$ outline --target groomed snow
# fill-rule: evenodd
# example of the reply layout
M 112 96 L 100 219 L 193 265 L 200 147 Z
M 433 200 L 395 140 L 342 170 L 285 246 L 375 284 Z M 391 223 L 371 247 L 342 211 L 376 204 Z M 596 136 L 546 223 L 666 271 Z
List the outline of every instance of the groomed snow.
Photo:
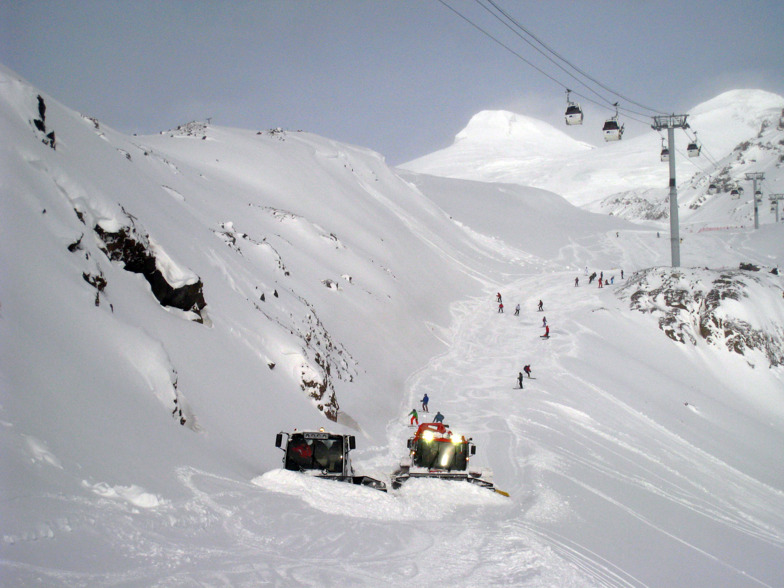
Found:
M 57 151 L 43 144 L 33 124 L 38 91 L 0 67 L 0 272 L 0 448 L 0 576 L 5 586 L 407 586 L 437 583 L 449 586 L 779 586 L 784 575 L 784 371 L 701 341 L 696 345 L 676 344 L 660 330 L 655 317 L 629 309 L 629 294 L 618 292 L 636 270 L 669 265 L 669 242 L 661 227 L 586 212 L 546 189 L 439 178 L 389 169 L 378 154 L 306 133 L 236 130 L 200 124 L 150 137 L 126 137 L 47 99 L 47 127 L 57 131 Z M 416 479 L 389 493 L 283 471 L 276 432 L 323 427 L 357 436 L 353 459 L 356 472 L 386 480 L 406 452 L 407 414 L 426 393 L 454 430 L 473 438 L 478 448 L 471 465 L 492 469 L 494 482 L 508 497 L 464 483 Z M 151 238 L 174 282 L 202 279 L 207 307 L 204 325 L 160 306 L 145 280 L 102 254 L 92 223 L 128 220 L 129 213 Z M 746 261 L 773 268 L 784 258 L 784 225 L 685 233 L 681 260 L 686 268 L 734 268 Z M 781 325 L 780 275 L 733 311 L 758 325 Z M 327 381 L 339 402 L 338 423 L 329 422 L 309 393 Z M 601 158 L 563 174 L 604 174 Z M 615 279 L 605 288 L 587 284 L 586 269 Z M 517 372 L 530 363 L 534 376 L 517 389 Z M 108 285 L 100 292 L 84 276 L 103 276 Z M 496 292 L 502 293 L 507 312 L 498 313 Z M 540 339 L 545 315 L 552 337 Z M 645 166 L 629 152 L 629 169 Z

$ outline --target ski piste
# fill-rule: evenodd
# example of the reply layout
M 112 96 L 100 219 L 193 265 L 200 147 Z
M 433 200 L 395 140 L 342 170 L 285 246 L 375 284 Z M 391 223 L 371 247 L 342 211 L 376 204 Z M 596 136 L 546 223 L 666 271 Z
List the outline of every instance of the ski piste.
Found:
M 455 586 L 511 585 L 532 587 L 779 586 L 784 545 L 783 473 L 776 447 L 782 447 L 781 368 L 748 367 L 756 358 L 709 346 L 675 343 L 660 331 L 655 317 L 629 310 L 629 297 L 616 297 L 616 288 L 572 287 L 578 269 L 668 267 L 667 237 L 656 239 L 656 227 L 626 225 L 619 239 L 602 231 L 623 221 L 578 211 L 539 189 L 446 182 L 438 204 L 474 248 L 473 261 L 453 235 L 429 223 L 447 216 L 435 208 L 413 217 L 406 203 L 431 194 L 440 180 L 404 178 L 423 187 L 414 195 L 372 155 L 305 133 L 279 137 L 208 128 L 208 139 L 161 136 L 129 139 L 50 103 L 46 123 L 58 132 L 58 151 L 43 144 L 30 124 L 36 92 L 23 88 L 27 98 L 2 109 L 4 182 L 2 252 L 9 274 L 4 275 L 0 327 L 5 347 L 2 393 L 3 495 L 0 575 L 8 585 L 413 585 L 437 581 Z M 351 462 L 357 472 L 383 481 L 407 452 L 406 441 L 413 433 L 401 418 L 426 392 L 456 432 L 471 436 L 479 448 L 470 465 L 488 466 L 510 499 L 466 482 L 417 479 L 387 493 L 284 469 L 271 437 L 295 427 L 357 435 Z M 180 268 L 187 265 L 204 280 L 213 326 L 197 325 L 159 307 L 146 290 L 93 247 L 70 255 L 66 246 L 91 229 L 74 216 L 74 208 L 110 212 L 119 204 L 141 222 Z M 316 310 L 337 343 L 356 356 L 356 382 L 336 381 L 342 411 L 333 427 L 289 378 L 282 354 L 269 357 L 264 350 L 300 351 L 288 331 L 307 326 L 287 318 Z M 684 232 L 682 275 L 709 276 L 699 268 L 737 268 L 740 261 L 784 260 L 781 227 L 707 232 Z M 547 300 L 547 316 L 558 329 L 551 342 L 537 344 L 532 304 L 533 297 Z M 262 238 L 277 246 L 291 277 L 247 266 L 254 250 L 276 269 Z M 495 314 L 488 302 L 499 288 L 511 307 L 517 293 L 525 293 L 526 317 Z M 170 377 L 177 368 L 179 403 L 196 411 L 184 427 L 171 417 Z M 508 387 L 520 365 L 533 362 L 542 380 L 519 392 Z M 102 271 L 109 283 L 99 308 L 81 270 Z M 454 264 L 479 285 L 469 288 L 441 277 L 440 267 Z M 381 361 L 355 354 L 380 340 L 370 335 L 386 324 Z M 263 316 L 280 302 L 282 330 L 266 345 L 277 326 Z M 743 306 L 777 318 L 781 292 L 770 309 L 745 299 Z M 263 143 L 277 170 L 258 157 L 237 161 L 235 155 L 251 154 Z M 336 302 L 354 294 L 356 305 L 333 317 Z M 439 288 L 411 269 L 420 257 Z M 315 181 L 299 187 L 285 180 L 311 171 Z M 411 245 L 421 234 L 438 257 Z M 345 222 L 338 211 L 359 211 L 359 224 Z M 340 290 L 327 289 L 316 277 L 340 281 Z M 3 98 L 18 86 L 13 82 L 0 84 Z M 267 292 L 267 302 L 258 302 L 256 285 Z M 356 238 L 364 225 L 375 239 Z M 311 304 L 292 307 L 297 293 Z M 339 278 L 351 269 L 354 286 Z

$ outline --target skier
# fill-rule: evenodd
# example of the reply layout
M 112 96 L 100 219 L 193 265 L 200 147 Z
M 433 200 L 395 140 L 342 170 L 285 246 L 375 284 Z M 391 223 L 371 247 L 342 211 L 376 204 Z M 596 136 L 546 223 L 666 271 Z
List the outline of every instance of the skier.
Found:
M 503 313 L 503 303 L 499 303 L 498 309 L 498 313 Z
M 589 285 L 591 284 L 596 277 L 596 272 L 593 272 L 589 277 Z
M 426 393 L 425 392 L 423 399 L 421 400 L 423 413 L 424 412 L 429 412 L 428 406 L 429 400 L 428 394 Z
M 579 277 L 576 277 L 575 280 L 574 286 L 577 287 L 579 286 Z
M 419 425 L 417 409 L 411 409 L 413 410 L 409 413 L 407 414 L 411 416 L 410 423 L 410 425 L 414 426 L 414 421 L 418 425 Z
M 614 285 L 614 276 L 615 275 L 611 276 L 610 283 L 612 285 Z
M 599 288 L 603 288 L 603 282 L 601 276 L 598 281 L 598 286 Z
M 444 417 L 438 410 L 433 420 L 433 422 L 438 423 L 443 423 Z
M 520 308 L 520 304 L 518 303 L 515 308 L 515 312 L 514 314 L 515 316 L 519 316 Z
M 502 297 L 500 293 L 501 292 L 497 293 L 497 302 L 500 303 L 502 302 Z
M 539 311 L 543 311 L 543 302 L 544 301 L 540 300 L 538 305 L 538 309 Z
M 521 389 L 523 389 L 523 374 L 524 373 L 520 372 L 518 374 L 518 387 Z
M 530 380 L 531 377 L 531 372 L 532 370 L 530 364 L 524 366 L 524 371 L 527 375 Z
M 545 329 L 545 334 L 540 337 L 542 338 L 549 338 L 549 326 L 546 326 Z
M 624 277 L 624 272 L 621 268 L 620 272 L 621 274 L 621 278 L 623 281 Z
M 542 326 L 543 328 L 547 326 L 547 322 L 546 317 L 543 317 L 543 321 Z

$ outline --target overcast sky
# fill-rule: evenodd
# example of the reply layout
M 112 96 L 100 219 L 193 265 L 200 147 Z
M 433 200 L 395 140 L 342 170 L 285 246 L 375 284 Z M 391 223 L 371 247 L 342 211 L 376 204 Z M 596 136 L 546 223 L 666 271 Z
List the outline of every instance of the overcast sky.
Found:
M 82 1 L 0 0 L 0 61 L 53 98 L 116 129 L 128 133 L 152 133 L 211 116 L 213 124 L 258 130 L 278 127 L 310 131 L 329 138 L 375 149 L 394 166 L 449 145 L 474 113 L 487 109 L 504 109 L 541 118 L 592 144 L 601 143 L 601 123 L 613 113 L 583 100 L 587 123 L 581 128 L 563 126 L 566 85 L 601 103 L 605 103 L 522 41 L 475 0 L 173 1 Z M 631 101 L 666 112 L 682 112 L 731 88 L 759 88 L 784 95 L 784 1 L 493 0 L 531 33 L 604 86 Z M 513 55 L 447 7 L 446 3 L 520 55 Z M 630 119 L 626 125 L 629 136 L 650 127 Z M 553 81 L 520 59 L 528 59 L 559 81 Z M 622 106 L 647 113 L 621 99 Z M 620 99 L 600 89 L 611 102 Z

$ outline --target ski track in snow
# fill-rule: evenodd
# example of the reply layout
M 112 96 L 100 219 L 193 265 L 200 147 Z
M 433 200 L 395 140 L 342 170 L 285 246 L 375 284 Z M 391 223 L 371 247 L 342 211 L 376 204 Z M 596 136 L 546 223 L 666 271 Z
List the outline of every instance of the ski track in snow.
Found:
M 678 576 L 679 583 L 696 585 L 707 565 L 730 585 L 771 586 L 720 545 L 708 545 L 688 532 L 694 520 L 740 542 L 740 553 L 754 549 L 775 555 L 784 549 L 784 515 L 770 513 L 771 505 L 782 505 L 782 494 L 705 453 L 624 401 L 619 395 L 580 375 L 573 363 L 582 348 L 598 335 L 590 320 L 596 313 L 621 307 L 611 287 L 573 286 L 575 272 L 530 259 L 530 275 L 454 305 L 449 349 L 410 377 L 404 415 L 427 391 L 432 415 L 440 409 L 453 430 L 473 437 L 478 446 L 476 463 L 504 472 L 495 485 L 512 493 L 508 499 L 471 485 L 429 480 L 411 480 L 399 491 L 387 494 L 277 470 L 246 482 L 183 466 L 176 474 L 185 497 L 161 497 L 139 504 L 133 499 L 142 489 L 82 483 L 89 495 L 48 497 L 49 502 L 67 505 L 69 516 L 40 522 L 25 536 L 4 538 L 6 544 L 40 543 L 65 534 L 93 532 L 110 539 L 96 556 L 115 562 L 110 571 L 79 572 L 2 560 L 0 564 L 17 578 L 69 585 L 188 586 L 252 585 L 317 586 L 412 585 L 432 580 L 460 586 L 499 585 L 532 586 L 651 586 L 672 583 L 673 576 L 642 577 L 644 545 L 619 556 L 617 544 L 636 535 L 602 527 L 602 512 L 613 511 L 610 521 L 623 517 L 661 538 L 656 553 L 672 553 L 675 565 L 694 566 L 696 576 Z M 405 453 L 405 440 L 413 432 L 402 419 L 389 424 L 389 453 L 356 464 L 358 471 L 387 470 Z M 525 363 L 532 363 L 535 379 L 524 379 L 524 390 L 516 389 L 516 375 Z M 498 314 L 494 291 L 501 290 L 509 312 Z M 609 234 L 596 250 L 614 251 L 616 237 Z M 547 315 L 552 338 L 541 340 L 541 317 Z M 545 302 L 545 313 L 535 311 L 539 298 Z M 517 301 L 522 305 L 520 317 L 512 312 Z M 129 498 L 122 495 L 125 490 L 139 490 Z
M 605 272 L 616 277 L 615 285 L 599 290 L 596 283 L 573 288 L 574 270 L 533 275 L 501 288 L 506 309 L 521 303 L 521 314 L 498 313 L 493 289 L 488 290 L 487 298 L 467 300 L 453 310 L 457 325 L 449 352 L 433 361 L 410 379 L 410 404 L 416 406 L 425 392 L 429 393 L 431 414 L 440 409 L 453 430 L 473 436 L 479 447 L 475 460 L 487 466 L 494 459 L 509 459 L 515 476 L 495 481 L 499 488 L 511 491 L 516 516 L 503 515 L 481 523 L 499 529 L 483 533 L 496 539 L 499 552 L 509 551 L 505 542 L 511 525 L 522 542 L 542 542 L 552 554 L 545 567 L 571 565 L 583 576 L 581 581 L 606 586 L 646 584 L 602 555 L 599 548 L 565 539 L 558 530 L 562 525 L 579 524 L 584 514 L 556 490 L 573 484 L 595 495 L 597 499 L 660 533 L 670 549 L 681 551 L 685 545 L 692 561 L 709 560 L 736 583 L 769 586 L 743 566 L 743 559 L 697 544 L 673 521 L 662 523 L 645 516 L 637 506 L 661 501 L 667 517 L 707 518 L 719 534 L 731 532 L 776 554 L 784 548 L 782 526 L 767 525 L 763 520 L 782 520 L 782 513 L 771 515 L 771 505 L 782 504 L 782 493 L 738 471 L 702 451 L 623 402 L 618 396 L 583 379 L 565 363 L 594 332 L 580 322 L 580 317 L 620 304 L 611 292 L 620 282 L 620 270 Z M 525 379 L 523 390 L 516 389 L 516 375 L 527 362 L 533 364 L 535 380 Z M 390 447 L 402 447 L 411 430 L 392 426 Z M 542 315 L 548 316 L 552 338 L 540 340 Z M 620 413 L 629 417 L 625 423 L 602 421 L 602 415 Z M 590 414 L 569 404 L 582 401 L 589 394 Z M 609 250 L 616 248 L 615 235 L 607 235 L 604 247 Z M 539 299 L 545 300 L 545 313 L 534 310 Z M 703 464 L 696 480 L 693 475 L 694 463 Z M 645 446 L 627 439 L 645 439 Z M 506 454 L 497 450 L 507 445 Z
M 614 287 L 587 286 L 586 266 L 621 282 L 619 271 L 670 265 L 668 232 L 587 215 L 531 190 L 423 181 L 421 194 L 374 155 L 307 134 L 245 133 L 202 125 L 204 143 L 188 129 L 150 138 L 154 150 L 110 130 L 77 116 L 48 99 L 50 119 L 58 134 L 57 151 L 42 145 L 31 124 L 37 92 L 0 68 L 7 161 L 9 271 L 0 327 L 10 326 L 14 385 L 0 372 L 0 432 L 9 464 L 0 537 L 0 584 L 12 586 L 416 586 L 420 585 L 561 587 L 694 586 L 780 586 L 784 573 L 784 495 L 781 474 L 761 472 L 776 456 L 751 459 L 754 443 L 733 454 L 732 442 L 758 427 L 771 448 L 781 437 L 781 416 L 759 417 L 771 403 L 732 396 L 734 389 L 700 394 L 687 372 L 697 351 L 669 343 L 644 347 L 645 334 L 667 337 L 613 296 Z M 339 310 L 309 286 L 323 264 L 332 280 L 350 270 L 365 293 L 345 302 L 398 313 L 372 325 L 384 328 L 396 321 L 407 328 L 390 329 L 391 348 L 436 349 L 408 328 L 421 320 L 448 351 L 409 376 L 399 418 L 387 423 L 387 440 L 367 434 L 354 458 L 357 472 L 382 477 L 395 468 L 413 431 L 404 416 L 426 392 L 455 432 L 473 437 L 479 449 L 474 464 L 495 469 L 496 487 L 511 492 L 508 498 L 470 484 L 422 479 L 389 494 L 270 468 L 270 422 L 311 414 L 278 389 L 288 367 L 306 364 L 295 313 Z M 193 283 L 198 264 L 214 319 L 190 346 L 169 343 L 194 331 L 169 321 L 141 284 L 99 255 L 85 225 L 117 231 L 126 217 L 140 220 L 172 283 Z M 717 260 L 780 263 L 780 242 L 769 232 L 764 247 L 752 231 L 697 235 L 682 221 L 682 265 L 721 267 Z M 452 324 L 431 317 L 435 300 L 406 296 L 422 277 L 433 281 L 419 295 L 465 285 L 460 272 L 488 290 L 452 305 Z M 184 438 L 158 426 L 159 407 L 176 400 L 196 429 L 185 395 L 199 400 L 214 426 Z M 618 144 L 603 163 L 565 171 L 588 197 L 607 172 L 624 168 L 622 183 L 658 180 L 617 160 Z M 368 397 L 390 404 L 340 417 L 348 427 L 378 431 L 400 391 L 397 381 Z M 126 386 L 100 386 L 115 381 L 105 356 L 131 368 L 150 395 L 125 401 Z M 627 361 L 660 387 L 623 389 L 624 366 L 591 365 L 609 358 Z M 100 309 L 84 270 L 111 277 Z M 644 350 L 665 354 L 683 371 L 670 378 Z M 345 336 L 356 345 L 379 340 L 365 334 L 360 320 Z M 287 301 L 263 308 L 259 294 L 281 288 Z M 428 357 L 415 352 L 389 374 L 395 378 Z M 92 344 L 121 341 L 126 354 L 92 352 Z M 721 366 L 704 362 L 696 371 L 706 380 L 722 378 Z M 368 353 L 368 375 L 396 360 Z M 535 377 L 516 390 L 516 374 L 529 362 Z M 232 404 L 239 400 L 277 405 L 257 411 Z M 262 380 L 272 391 L 232 393 Z M 667 396 L 668 383 L 699 398 Z M 265 379 L 254 368 L 236 378 L 233 367 L 259 364 Z M 539 338 L 544 314 L 552 327 L 549 341 Z M 270 350 L 285 358 L 271 377 Z M 498 314 L 495 291 L 503 292 L 507 313 Z M 290 266 L 294 277 L 288 288 L 278 283 Z M 234 230 L 234 222 L 253 227 L 253 236 Z M 238 350 L 259 362 L 232 361 Z M 720 421 L 738 406 L 751 412 Z M 495 227 L 502 213 L 515 222 Z M 118 320 L 101 323 L 116 307 Z M 726 431 L 731 441 L 710 439 Z

